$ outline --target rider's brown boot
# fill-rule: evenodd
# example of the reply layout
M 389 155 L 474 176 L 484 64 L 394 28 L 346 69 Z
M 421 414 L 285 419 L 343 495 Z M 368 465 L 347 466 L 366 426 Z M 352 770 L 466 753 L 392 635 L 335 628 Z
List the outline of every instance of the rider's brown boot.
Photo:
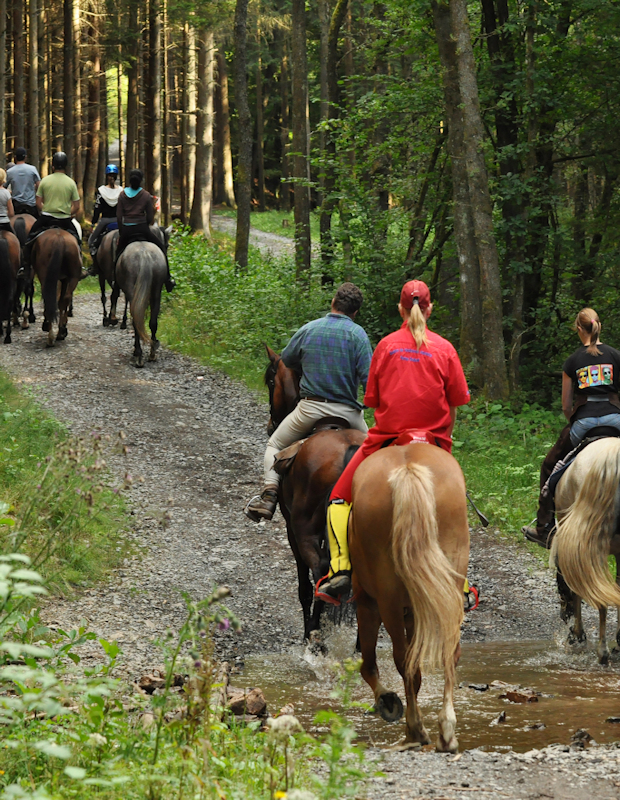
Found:
M 555 533 L 555 526 L 551 526 L 548 528 L 540 529 L 530 526 L 522 526 L 521 531 L 527 540 L 537 544 L 549 550 Z
M 245 507 L 244 512 L 252 521 L 259 522 L 263 519 L 268 521 L 272 519 L 274 513 L 278 502 L 278 492 L 276 487 L 268 487 L 263 490 L 262 494 L 252 498 Z

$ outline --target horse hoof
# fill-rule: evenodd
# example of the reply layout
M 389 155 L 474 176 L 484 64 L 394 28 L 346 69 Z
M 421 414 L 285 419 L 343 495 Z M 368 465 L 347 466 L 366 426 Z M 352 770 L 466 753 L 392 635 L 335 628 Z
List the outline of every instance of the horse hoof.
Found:
M 46 348 L 52 348 L 55 346 L 55 342 L 53 341 L 49 341 L 49 339 L 46 343 Z
M 324 656 L 328 654 L 328 649 L 324 642 L 321 639 L 319 631 L 313 630 L 308 634 L 307 642 L 308 652 L 313 655 L 320 656 Z
M 600 655 L 598 659 L 599 663 L 603 666 L 608 666 L 610 661 L 610 655 L 609 651 L 605 651 Z
M 105 317 L 103 319 L 103 326 L 105 327 L 109 327 L 111 323 L 110 322 L 109 318 Z
M 579 634 L 576 634 L 574 628 L 571 627 L 568 634 L 567 641 L 570 646 L 582 645 L 587 642 L 587 637 L 585 631 L 583 631 Z
M 120 326 L 120 329 L 123 330 L 127 329 L 127 325 L 126 321 L 123 321 Z
M 436 752 L 442 752 L 449 753 L 453 754 L 458 752 L 459 745 L 458 741 L 454 736 L 447 744 L 440 735 L 436 744 Z
M 404 709 L 403 704 L 396 692 L 388 692 L 381 695 L 376 705 L 376 708 L 381 717 L 388 722 L 395 722 L 401 719 Z
M 42 330 L 45 332 L 49 332 L 51 329 L 51 323 L 48 321 L 44 321 L 42 325 Z
M 73 311 L 74 310 L 70 309 L 67 314 L 68 317 L 71 318 L 74 316 Z
M 36 317 L 34 313 L 31 313 L 29 316 L 29 320 L 33 323 L 37 322 L 36 321 Z
M 119 321 L 118 320 L 117 318 L 110 318 L 109 323 L 110 326 L 117 326 Z
M 12 342 L 12 340 L 10 336 L 6 336 L 4 340 L 4 344 L 11 344 Z

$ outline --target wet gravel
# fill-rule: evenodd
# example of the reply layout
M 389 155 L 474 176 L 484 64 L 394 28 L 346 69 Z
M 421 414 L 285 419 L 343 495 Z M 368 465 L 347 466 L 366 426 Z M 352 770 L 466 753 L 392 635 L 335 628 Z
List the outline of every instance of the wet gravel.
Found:
M 181 590 L 198 599 L 207 595 L 215 585 L 226 584 L 232 589 L 229 605 L 244 624 L 241 633 L 223 632 L 217 639 L 217 654 L 234 662 L 250 654 L 287 652 L 301 643 L 302 622 L 296 589 L 296 571 L 280 515 L 269 525 L 255 526 L 241 513 L 245 500 L 259 488 L 266 433 L 267 407 L 238 382 L 162 347 L 158 361 L 139 370 L 130 365 L 132 333 L 103 327 L 98 296 L 77 296 L 67 340 L 48 350 L 39 323 L 27 331 L 15 331 L 13 345 L 0 347 L 0 364 L 74 433 L 85 437 L 98 430 L 113 436 L 125 432 L 128 455 L 108 454 L 110 472 L 121 477 L 128 471 L 137 479 L 127 497 L 132 517 L 132 538 L 135 552 L 107 582 L 71 598 L 56 598 L 48 603 L 43 614 L 49 623 L 72 629 L 84 619 L 99 636 L 118 641 L 123 653 L 117 671 L 118 677 L 134 680 L 162 660 L 154 641 L 169 628 L 177 629 L 185 617 Z M 524 754 L 469 751 L 458 758 L 432 753 L 369 751 L 381 760 L 385 777 L 370 780 L 364 798 L 581 797 L 618 797 L 620 749 L 602 745 L 579 753 L 556 747 Z M 555 586 L 542 561 L 496 534 L 475 529 L 472 534 L 471 580 L 481 588 L 481 607 L 467 617 L 463 635 L 466 642 L 552 638 L 559 630 Z M 89 642 L 82 651 L 85 663 L 99 659 L 98 649 Z M 171 518 L 165 530 L 161 525 L 165 512 Z M 594 620 L 589 613 L 586 622 L 592 628 Z

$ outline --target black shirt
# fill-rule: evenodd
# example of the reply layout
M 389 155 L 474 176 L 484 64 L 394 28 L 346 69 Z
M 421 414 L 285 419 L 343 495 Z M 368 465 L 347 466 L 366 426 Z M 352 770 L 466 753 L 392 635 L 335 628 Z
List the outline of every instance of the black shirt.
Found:
M 620 352 L 604 343 L 597 346 L 602 355 L 592 355 L 587 352 L 587 347 L 583 346 L 569 357 L 563 365 L 563 370 L 572 380 L 575 397 L 583 396 L 602 399 L 587 402 L 577 409 L 574 418 L 598 417 L 613 413 L 620 413 L 620 409 L 603 399 L 611 392 L 617 394 L 620 377 Z

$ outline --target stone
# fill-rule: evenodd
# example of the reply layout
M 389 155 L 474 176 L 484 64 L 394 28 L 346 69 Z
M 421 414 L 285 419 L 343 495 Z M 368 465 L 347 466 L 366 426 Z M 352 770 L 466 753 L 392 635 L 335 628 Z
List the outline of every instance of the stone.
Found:
M 236 715 L 250 714 L 257 717 L 266 715 L 267 704 L 262 690 L 258 688 L 254 688 L 247 692 L 243 691 L 234 693 L 228 700 L 227 705 L 227 709 Z

